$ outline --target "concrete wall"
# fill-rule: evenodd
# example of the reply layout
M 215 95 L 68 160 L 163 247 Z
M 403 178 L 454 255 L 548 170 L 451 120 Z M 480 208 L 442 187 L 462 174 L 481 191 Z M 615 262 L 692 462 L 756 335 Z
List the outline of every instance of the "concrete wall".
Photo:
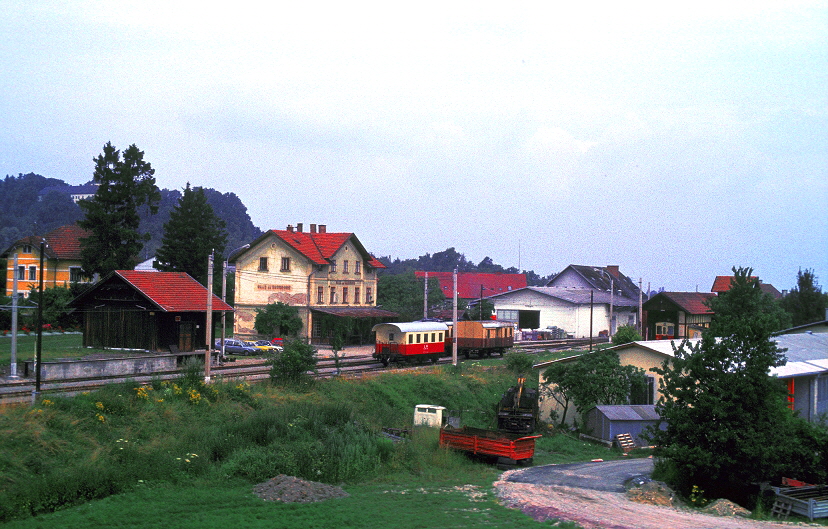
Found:
M 46 380 L 58 380 L 96 377 L 119 376 L 146 375 L 163 371 L 173 371 L 177 369 L 179 357 L 187 356 L 168 354 L 164 355 L 152 355 L 136 357 L 125 357 L 90 360 L 74 360 L 41 362 L 41 379 Z M 35 377 L 34 361 L 25 361 L 24 376 L 29 377 Z M 203 358 L 204 353 L 194 354 Z

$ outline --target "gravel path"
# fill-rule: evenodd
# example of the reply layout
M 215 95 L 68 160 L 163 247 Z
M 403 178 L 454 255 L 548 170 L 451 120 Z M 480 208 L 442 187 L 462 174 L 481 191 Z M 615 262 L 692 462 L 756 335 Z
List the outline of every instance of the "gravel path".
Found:
M 556 485 L 528 483 L 510 480 L 514 475 L 530 469 L 519 469 L 504 472 L 494 486 L 500 499 L 507 506 L 518 508 L 537 521 L 556 519 L 575 522 L 587 529 L 768 529 L 800 527 L 806 524 L 778 523 L 755 521 L 737 517 L 721 517 L 684 509 L 643 504 L 630 501 L 624 493 Z

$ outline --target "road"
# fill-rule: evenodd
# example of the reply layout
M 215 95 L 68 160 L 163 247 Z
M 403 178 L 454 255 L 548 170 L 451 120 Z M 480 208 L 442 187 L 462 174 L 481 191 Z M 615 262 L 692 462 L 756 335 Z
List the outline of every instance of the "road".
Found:
M 797 524 L 754 521 L 736 517 L 723 517 L 705 514 L 693 510 L 636 503 L 629 500 L 624 492 L 624 482 L 636 476 L 649 476 L 652 471 L 652 459 L 630 459 L 616 461 L 559 465 L 550 465 L 507 471 L 493 484 L 499 497 L 504 504 L 521 510 L 532 518 L 541 521 L 555 519 L 574 522 L 587 529 L 790 529 Z

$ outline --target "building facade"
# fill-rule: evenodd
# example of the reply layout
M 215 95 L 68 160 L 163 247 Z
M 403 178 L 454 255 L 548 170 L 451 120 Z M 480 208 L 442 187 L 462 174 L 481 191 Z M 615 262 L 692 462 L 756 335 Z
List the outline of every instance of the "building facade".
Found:
M 384 265 L 367 252 L 354 233 L 328 233 L 325 225 L 310 224 L 310 231 L 305 232 L 301 223 L 283 230 L 270 230 L 251 243 L 249 247 L 231 259 L 235 264 L 235 310 L 234 334 L 245 336 L 256 336 L 260 334 L 255 327 L 256 310 L 270 304 L 280 302 L 296 307 L 303 322 L 301 336 L 317 343 L 324 343 L 326 338 L 322 323 L 327 318 L 346 317 L 367 320 L 366 326 L 397 314 L 376 308 L 377 273 Z
M 11 296 L 14 288 L 14 279 L 17 275 L 17 288 L 20 295 L 27 297 L 32 290 L 38 288 L 42 271 L 44 288 L 68 287 L 73 283 L 79 283 L 92 281 L 82 275 L 80 239 L 88 236 L 88 232 L 75 225 L 68 225 L 57 228 L 43 236 L 29 236 L 15 242 L 4 252 L 3 257 L 7 259 L 5 296 Z M 43 270 L 40 270 L 40 254 L 41 242 L 44 243 Z M 14 259 L 17 255 L 17 265 L 15 269 Z

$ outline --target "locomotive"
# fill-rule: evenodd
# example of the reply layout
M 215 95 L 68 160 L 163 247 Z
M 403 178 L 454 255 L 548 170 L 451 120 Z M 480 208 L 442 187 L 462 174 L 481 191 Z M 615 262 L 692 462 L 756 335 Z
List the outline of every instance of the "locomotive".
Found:
M 414 322 L 384 323 L 375 325 L 372 329 L 376 334 L 374 357 L 387 366 L 392 362 L 405 361 L 428 360 L 435 362 L 440 358 L 451 354 L 455 330 L 452 322 L 416 321 Z M 473 354 L 481 358 L 497 354 L 501 355 L 514 344 L 514 329 L 512 324 L 495 321 L 458 321 L 456 330 L 458 354 L 468 358 Z

